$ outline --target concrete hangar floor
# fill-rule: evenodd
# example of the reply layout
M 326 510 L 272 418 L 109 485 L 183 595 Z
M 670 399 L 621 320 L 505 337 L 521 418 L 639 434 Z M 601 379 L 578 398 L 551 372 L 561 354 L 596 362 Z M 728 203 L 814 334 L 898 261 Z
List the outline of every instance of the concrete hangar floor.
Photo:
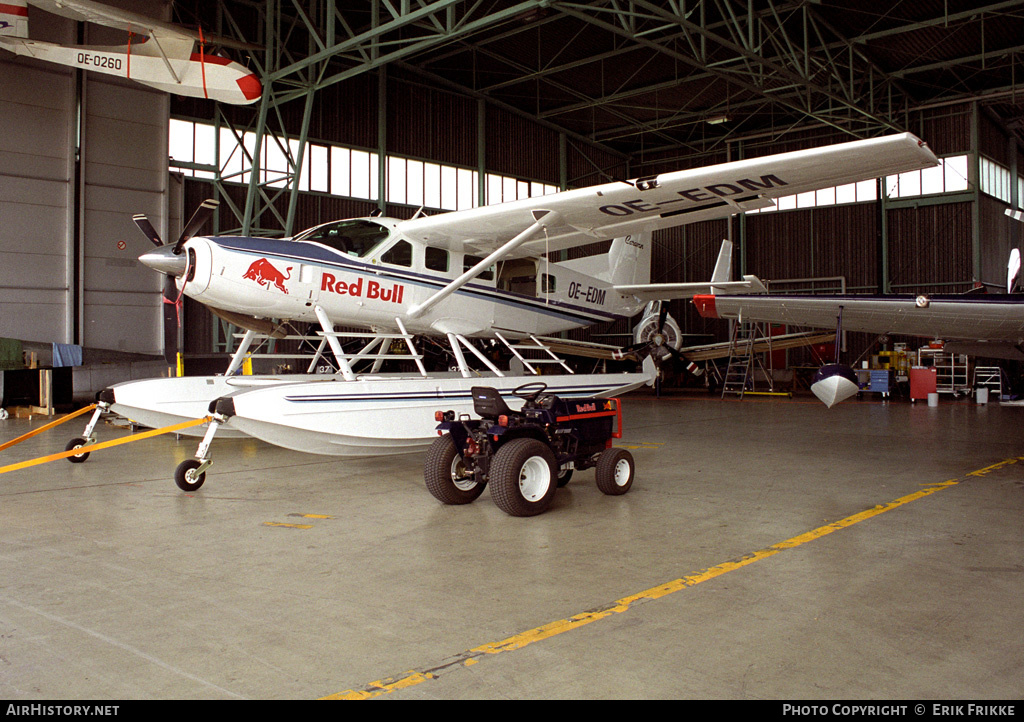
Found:
M 593 483 L 593 471 L 579 472 L 541 517 L 510 518 L 484 495 L 470 506 L 444 507 L 423 488 L 421 454 L 343 461 L 280 450 L 252 440 L 217 439 L 205 486 L 187 495 L 171 481 L 175 465 L 195 452 L 195 440 L 161 437 L 98 452 L 82 465 L 61 461 L 0 475 L 0 697 L 9 701 L 49 699 L 154 699 L 375 697 L 385 699 L 673 698 L 736 699 L 1019 699 L 1024 692 L 1022 531 L 1024 527 L 1022 408 L 944 399 L 938 407 L 902 402 L 848 401 L 830 410 L 811 398 L 724 401 L 701 394 L 626 397 L 623 440 L 637 461 L 637 481 L 624 497 L 604 497 Z M 79 431 L 76 421 L 1 453 L 3 465 L 57 451 Z M 42 422 L 12 419 L 0 423 L 0 442 L 19 436 Z M 126 434 L 122 428 L 100 425 L 100 441 Z

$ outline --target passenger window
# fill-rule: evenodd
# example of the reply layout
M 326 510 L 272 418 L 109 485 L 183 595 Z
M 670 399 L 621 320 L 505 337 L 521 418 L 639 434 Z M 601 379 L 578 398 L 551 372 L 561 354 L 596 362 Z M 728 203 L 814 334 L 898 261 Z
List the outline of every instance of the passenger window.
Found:
M 433 247 L 426 247 L 425 264 L 427 269 L 440 272 L 447 272 L 449 269 L 449 254 L 447 250 Z
M 541 275 L 542 287 L 542 293 L 548 294 L 556 292 L 556 276 L 545 273 Z
M 389 264 L 407 267 L 412 267 L 412 248 L 411 244 L 405 241 L 399 241 L 381 256 L 381 261 Z
M 468 271 L 479 263 L 484 260 L 483 258 L 469 255 L 464 255 L 464 272 Z M 494 267 L 493 265 L 478 275 L 477 278 L 481 280 L 487 280 L 489 281 L 494 279 Z

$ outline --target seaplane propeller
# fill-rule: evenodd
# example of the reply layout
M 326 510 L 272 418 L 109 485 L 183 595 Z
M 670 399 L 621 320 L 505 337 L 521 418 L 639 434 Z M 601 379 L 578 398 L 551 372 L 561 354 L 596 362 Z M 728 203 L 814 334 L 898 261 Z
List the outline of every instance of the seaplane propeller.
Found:
M 133 215 L 133 220 L 146 237 L 158 248 L 142 256 L 140 260 L 149 267 L 173 277 L 183 276 L 187 269 L 187 258 L 182 253 L 184 244 L 198 232 L 212 216 L 219 205 L 219 201 L 208 199 L 202 202 L 186 225 L 176 242 L 171 246 L 164 243 L 146 216 L 142 214 Z
M 139 257 L 140 261 L 153 269 L 165 274 L 163 297 L 166 311 L 164 315 L 165 355 L 169 362 L 173 361 L 172 355 L 177 347 L 177 329 L 180 324 L 180 306 L 187 277 L 189 261 L 188 254 L 183 253 L 184 243 L 197 234 L 212 216 L 219 204 L 217 200 L 207 199 L 202 202 L 186 225 L 176 242 L 172 245 L 165 244 L 152 224 L 144 214 L 133 215 L 133 221 L 140 230 L 157 248 Z M 175 278 L 185 277 L 181 291 L 177 288 Z M 168 306 L 174 307 L 174 314 L 170 313 Z

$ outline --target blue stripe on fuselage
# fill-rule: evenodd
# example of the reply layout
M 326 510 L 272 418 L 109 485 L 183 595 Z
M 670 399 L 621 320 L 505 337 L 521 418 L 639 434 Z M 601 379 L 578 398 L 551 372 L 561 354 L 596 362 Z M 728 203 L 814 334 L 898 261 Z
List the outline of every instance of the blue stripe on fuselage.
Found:
M 419 286 L 438 290 L 450 283 L 452 279 L 373 265 L 347 258 L 319 244 L 308 242 L 246 237 L 220 236 L 206 238 L 224 248 L 255 256 L 275 256 L 282 259 L 290 259 L 302 263 L 315 263 L 377 278 L 381 276 L 389 277 Z M 490 301 L 585 325 L 618 319 L 617 315 L 602 311 L 576 306 L 555 300 L 547 301 L 478 284 L 468 283 L 455 293 L 481 298 Z

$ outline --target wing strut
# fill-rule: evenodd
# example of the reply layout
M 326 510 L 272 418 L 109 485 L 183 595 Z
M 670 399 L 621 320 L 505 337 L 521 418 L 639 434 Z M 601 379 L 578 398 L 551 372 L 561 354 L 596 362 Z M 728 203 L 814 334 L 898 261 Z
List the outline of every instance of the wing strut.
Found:
M 483 272 L 495 262 L 505 257 L 541 230 L 561 224 L 561 217 L 557 212 L 537 209 L 532 211 L 535 222 L 522 232 L 510 240 L 463 274 L 438 291 L 432 296 L 422 303 L 411 307 L 407 313 L 408 317 L 414 319 L 418 318 L 435 305 L 455 292 Z

